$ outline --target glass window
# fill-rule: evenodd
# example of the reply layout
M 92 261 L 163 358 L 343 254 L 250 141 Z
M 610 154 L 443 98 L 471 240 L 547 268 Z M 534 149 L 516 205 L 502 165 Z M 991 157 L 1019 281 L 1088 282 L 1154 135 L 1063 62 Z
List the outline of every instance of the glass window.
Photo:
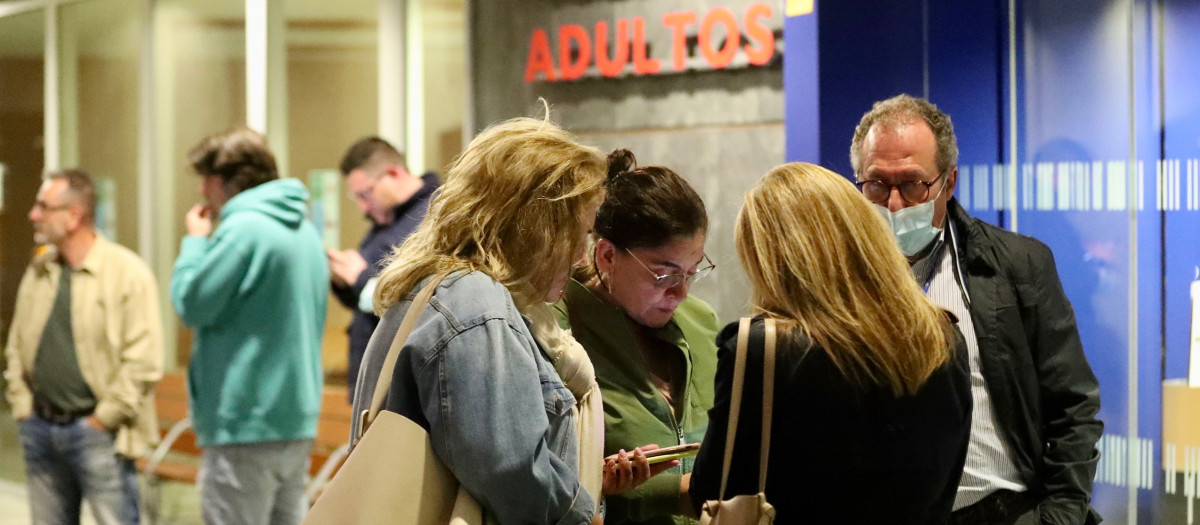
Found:
M 61 166 L 78 167 L 92 174 L 97 187 L 97 226 L 108 238 L 137 251 L 139 238 L 138 212 L 139 188 L 139 49 L 141 42 L 144 4 L 125 0 L 97 0 L 61 5 L 59 13 L 59 66 L 61 137 Z
M 43 137 L 44 123 L 44 15 L 42 10 L 0 18 L 0 239 L 4 239 L 0 246 L 0 328 L 6 341 L 18 285 L 33 250 L 32 230 L 28 218 L 28 213 L 38 190 L 44 165 Z M 0 469 L 11 471 L 5 463 L 0 461 Z
M 186 159 L 187 152 L 204 137 L 233 125 L 243 125 L 246 119 L 245 3 L 237 0 L 215 0 L 204 2 L 165 0 L 157 5 L 155 58 L 157 98 L 155 102 L 156 142 L 156 189 L 159 220 L 155 221 L 155 271 L 163 288 L 167 289 L 181 238 L 186 234 L 183 218 L 186 211 L 201 200 L 198 194 L 199 178 L 191 171 Z M 168 368 L 186 365 L 190 354 L 191 334 L 172 315 L 163 317 L 167 336 Z M 170 352 L 174 343 L 177 359 L 171 359 Z
M 443 173 L 445 168 L 463 148 L 463 127 L 466 114 L 467 89 L 466 16 L 464 2 L 460 0 L 432 2 L 428 1 L 418 2 L 420 30 L 418 40 L 412 44 L 420 47 L 407 55 L 419 57 L 422 80 L 421 100 L 423 127 L 422 142 L 423 164 L 412 169 Z
M 1106 423 L 1100 443 L 1101 459 L 1093 489 L 1093 505 L 1107 520 L 1122 521 L 1129 510 L 1128 483 L 1141 483 L 1145 472 L 1127 468 L 1129 455 L 1141 455 L 1155 431 L 1144 432 L 1158 416 L 1142 410 L 1135 432 L 1142 438 L 1132 444 L 1128 438 L 1135 422 L 1129 418 L 1129 404 L 1139 402 L 1130 390 L 1130 337 L 1135 325 L 1142 341 L 1157 340 L 1155 323 L 1131 324 L 1136 306 L 1143 304 L 1158 265 L 1145 258 L 1135 267 L 1130 260 L 1142 242 L 1132 244 L 1137 223 L 1157 220 L 1157 214 L 1138 213 L 1145 206 L 1137 192 L 1140 168 L 1130 164 L 1131 97 L 1149 93 L 1148 85 L 1136 85 L 1137 95 L 1130 90 L 1129 19 L 1128 3 L 1112 0 L 1097 3 L 1069 0 L 1051 3 L 1030 3 L 1022 12 L 1016 61 L 1018 91 L 1010 94 L 1018 116 L 1016 125 L 1017 147 L 1016 194 L 1008 197 L 1016 204 L 1009 219 L 1019 232 L 1039 239 L 1052 249 L 1063 288 L 1072 304 L 1084 350 L 1100 384 L 1101 409 L 1097 417 Z M 1142 345 L 1141 357 L 1152 357 L 1144 369 L 1157 379 L 1158 347 L 1155 341 L 1153 355 Z M 1140 275 L 1146 278 L 1138 296 L 1131 296 L 1131 280 L 1138 281 Z M 1147 237 L 1145 246 L 1158 244 Z
M 289 3 L 284 6 L 287 25 L 287 99 L 288 142 L 287 157 L 290 175 L 306 182 L 322 215 L 323 235 L 330 249 L 355 249 L 371 224 L 347 197 L 338 167 L 344 152 L 359 138 L 378 133 L 378 115 L 377 2 L 373 0 L 350 0 L 336 3 Z M 332 384 L 344 384 L 348 360 L 348 340 L 346 329 L 351 320 L 351 312 L 330 296 L 323 346 L 324 368 Z

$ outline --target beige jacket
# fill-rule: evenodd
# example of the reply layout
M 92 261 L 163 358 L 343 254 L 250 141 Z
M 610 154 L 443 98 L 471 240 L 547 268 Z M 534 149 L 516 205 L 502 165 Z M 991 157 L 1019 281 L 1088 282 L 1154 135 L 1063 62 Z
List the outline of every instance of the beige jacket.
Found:
M 163 372 L 163 338 L 157 284 L 148 266 L 133 252 L 98 235 L 80 270 L 72 276 L 71 312 L 76 352 L 82 374 L 98 401 L 94 414 L 106 427 L 116 430 L 116 452 L 129 457 L 140 457 L 158 440 L 158 432 L 153 391 Z M 5 350 L 7 365 L 4 375 L 7 382 L 6 397 L 17 420 L 24 419 L 32 413 L 33 397 L 29 386 L 39 342 L 53 305 L 62 268 L 54 249 L 36 255 L 21 280 L 13 320 Z

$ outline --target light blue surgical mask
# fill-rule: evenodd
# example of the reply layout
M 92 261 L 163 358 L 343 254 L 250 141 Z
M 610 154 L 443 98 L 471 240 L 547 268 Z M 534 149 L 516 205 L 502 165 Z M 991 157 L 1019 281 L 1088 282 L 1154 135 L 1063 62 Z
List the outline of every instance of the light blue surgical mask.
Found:
M 877 210 L 888 223 L 898 241 L 902 253 L 907 257 L 911 257 L 919 253 L 931 243 L 941 232 L 942 228 L 935 228 L 932 224 L 934 212 L 934 198 L 922 204 L 909 207 L 893 212 L 884 206 L 873 204 Z

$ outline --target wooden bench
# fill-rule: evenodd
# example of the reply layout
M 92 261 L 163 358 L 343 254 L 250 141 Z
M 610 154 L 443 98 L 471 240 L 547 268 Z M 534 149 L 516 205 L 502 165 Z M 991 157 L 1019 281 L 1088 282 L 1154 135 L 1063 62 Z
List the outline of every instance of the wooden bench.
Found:
M 310 478 L 306 491 L 306 499 L 310 507 L 349 454 L 349 442 L 353 420 L 353 409 L 349 401 L 349 394 L 346 387 L 326 385 L 323 390 L 322 404 L 313 448 L 310 458 Z
M 156 409 L 162 436 L 161 442 L 151 455 L 136 462 L 145 480 L 142 493 L 143 513 L 147 523 L 153 524 L 159 521 L 161 497 L 160 485 L 163 480 L 191 484 L 196 484 L 202 450 L 197 445 L 189 416 L 186 377 L 181 373 L 167 373 L 159 383 L 156 392 Z M 310 505 L 345 459 L 349 449 L 348 440 L 353 419 L 346 387 L 325 385 L 315 441 L 310 456 L 310 467 L 306 495 Z

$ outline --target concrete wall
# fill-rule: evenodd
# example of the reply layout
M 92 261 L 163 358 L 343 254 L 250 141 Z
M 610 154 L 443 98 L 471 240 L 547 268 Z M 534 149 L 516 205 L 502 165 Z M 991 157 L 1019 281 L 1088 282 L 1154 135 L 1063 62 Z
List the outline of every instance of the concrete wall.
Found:
M 765 66 L 748 67 L 740 55 L 727 70 L 694 70 L 692 66 L 706 67 L 696 47 L 695 25 L 688 34 L 689 70 L 674 73 L 672 66 L 672 33 L 662 25 L 663 14 L 685 10 L 696 10 L 701 17 L 713 7 L 727 7 L 739 18 L 753 2 L 744 0 L 703 1 L 659 0 L 603 0 L 576 2 L 517 0 L 494 0 L 472 3 L 470 27 L 473 101 L 476 129 L 510 117 L 539 114 L 539 96 L 551 103 L 551 117 L 586 141 L 606 151 L 621 147 L 632 150 L 642 165 L 665 165 L 687 178 L 706 202 L 711 220 L 707 251 L 718 267 L 711 277 L 693 287 L 693 293 L 711 303 L 724 323 L 746 313 L 749 289 L 733 247 L 733 224 L 744 193 L 763 173 L 784 161 L 784 102 L 780 53 Z M 592 33 L 597 21 L 607 21 L 613 41 L 616 19 L 644 18 L 648 54 L 662 62 L 663 73 L 655 76 L 634 76 L 630 66 L 620 78 L 604 78 L 593 67 L 579 80 L 568 82 L 523 81 L 530 37 L 536 28 L 547 30 L 555 63 L 559 58 L 556 28 L 563 24 L 579 24 Z M 781 48 L 782 6 L 772 1 L 775 13 L 765 24 L 775 31 L 777 49 Z

